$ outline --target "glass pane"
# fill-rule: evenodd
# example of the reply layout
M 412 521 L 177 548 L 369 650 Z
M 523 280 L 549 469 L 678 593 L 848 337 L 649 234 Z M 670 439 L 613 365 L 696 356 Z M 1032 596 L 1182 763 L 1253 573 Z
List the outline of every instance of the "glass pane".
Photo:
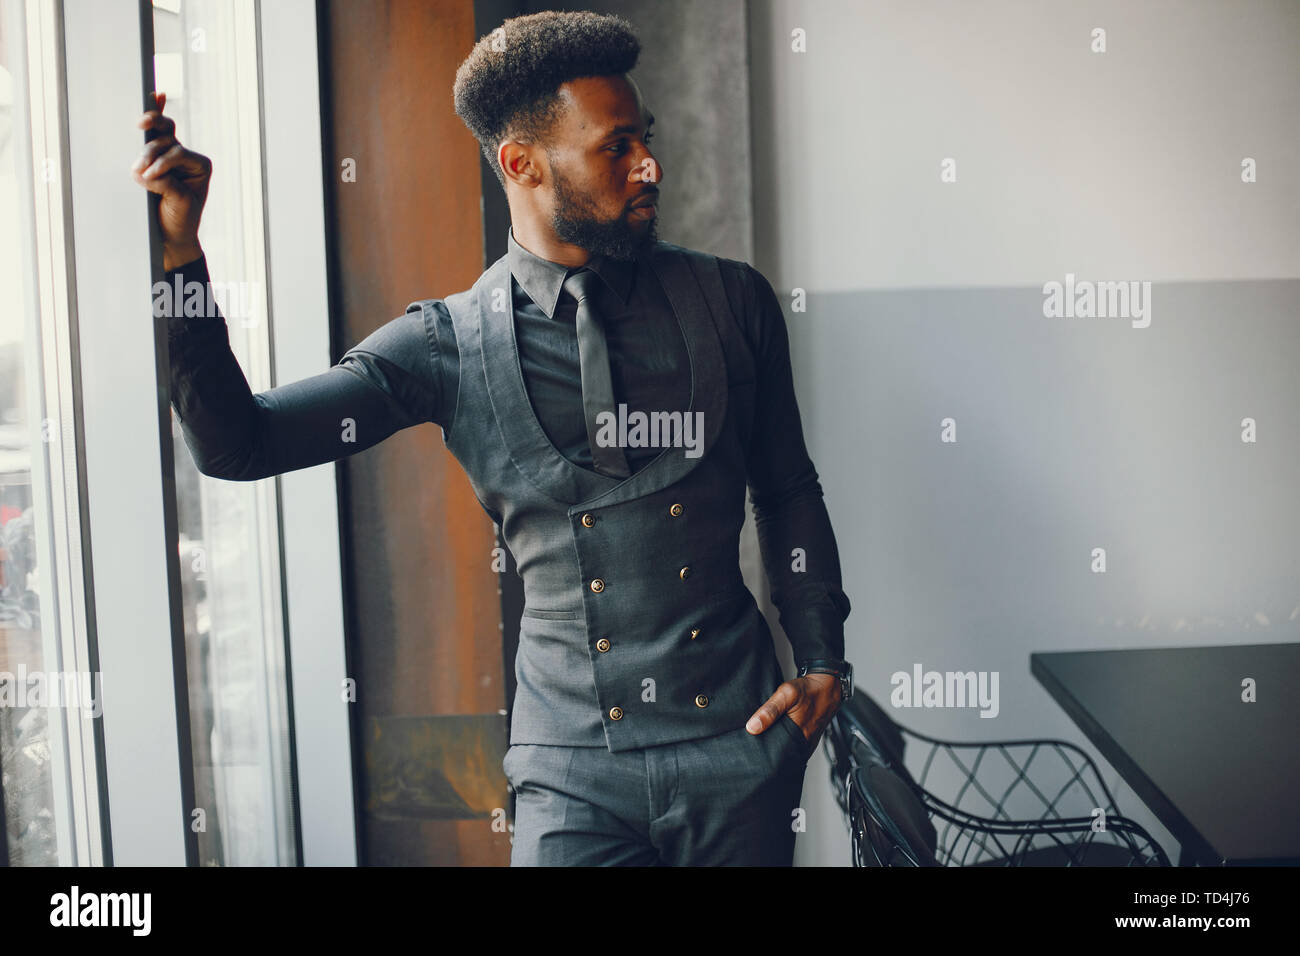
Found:
M 231 483 L 199 474 L 172 411 L 194 771 L 199 814 L 195 817 L 201 865 L 296 865 L 294 826 L 276 480 Z M 253 3 L 227 0 L 154 0 L 156 89 L 167 94 L 164 111 L 176 121 L 179 141 L 212 158 L 215 172 L 199 232 L 234 352 L 254 393 L 271 387 L 266 295 L 256 23 Z
M 67 277 L 63 252 L 63 146 L 60 142 L 53 5 L 0 0 L 0 819 L 3 823 L 0 858 L 14 865 L 92 864 L 101 861 L 102 846 L 96 846 L 98 817 L 92 738 L 99 679 L 87 671 L 83 604 L 73 596 L 85 587 L 80 575 L 75 427 L 71 417 L 67 309 Z

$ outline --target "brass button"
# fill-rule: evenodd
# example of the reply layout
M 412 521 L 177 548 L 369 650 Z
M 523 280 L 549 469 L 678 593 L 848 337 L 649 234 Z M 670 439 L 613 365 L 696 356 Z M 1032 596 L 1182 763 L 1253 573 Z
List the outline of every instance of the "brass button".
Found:
M 593 592 L 599 593 L 604 590 L 605 585 L 602 579 L 596 578 L 591 581 L 590 588 Z
M 596 643 L 597 650 L 602 653 L 607 652 L 611 647 L 609 640 L 605 638 L 601 638 Z
M 621 720 L 623 716 L 623 712 L 621 707 L 615 706 L 610 709 L 609 716 L 613 721 Z
M 581 516 L 581 521 L 584 526 L 589 528 L 593 526 L 595 522 L 595 518 L 591 513 L 586 513 Z
M 682 580 L 688 579 L 690 572 L 690 566 L 686 566 L 681 568 L 679 575 Z
M 692 628 L 690 632 L 690 636 L 693 641 L 700 633 L 700 628 Z
M 700 708 L 708 707 L 709 699 L 706 695 L 701 694 L 696 696 L 695 701 L 696 706 Z
M 675 503 L 670 506 L 669 512 L 671 516 L 676 517 L 681 515 L 683 511 L 683 506 L 679 503 Z

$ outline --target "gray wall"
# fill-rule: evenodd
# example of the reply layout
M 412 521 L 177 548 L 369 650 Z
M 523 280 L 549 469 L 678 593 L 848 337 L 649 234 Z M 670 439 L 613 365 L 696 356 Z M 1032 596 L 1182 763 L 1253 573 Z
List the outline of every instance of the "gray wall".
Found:
M 926 733 L 960 739 L 1062 737 L 1095 752 L 1028 671 L 1031 651 L 1294 641 L 1300 636 L 1300 466 L 1295 445 L 1300 431 L 1300 229 L 1300 187 L 1293 173 L 1300 149 L 1300 4 L 1256 2 L 941 3 L 755 0 L 750 9 L 756 264 L 782 293 L 807 289 L 807 313 L 788 313 L 801 410 L 837 534 L 849 597 L 848 648 L 863 689 L 887 705 L 892 672 L 913 668 L 1000 671 L 1000 715 L 993 720 L 954 708 L 894 711 L 901 723 Z M 1090 280 L 1148 280 L 1153 284 L 1150 327 L 1115 318 L 1044 318 L 1043 285 L 1068 273 Z M 830 797 L 820 755 L 804 791 L 810 826 L 797 851 L 801 863 L 848 864 L 844 824 Z M 1176 860 L 1177 845 L 1104 761 L 1103 774 L 1122 809 L 1149 827 Z M 1242 184 L 1239 163 L 1248 155 L 1258 162 L 1258 183 Z M 958 442 L 940 443 L 939 421 L 956 419 Z M 1107 548 L 1107 573 L 1089 570 L 1093 547 Z M 1239 440 L 1244 417 L 1258 420 L 1258 443 Z M 1090 52 L 1092 28 L 1106 28 L 1108 52 Z M 944 157 L 957 161 L 957 183 L 939 181 Z M 791 52 L 790 33 L 807 30 L 807 53 Z

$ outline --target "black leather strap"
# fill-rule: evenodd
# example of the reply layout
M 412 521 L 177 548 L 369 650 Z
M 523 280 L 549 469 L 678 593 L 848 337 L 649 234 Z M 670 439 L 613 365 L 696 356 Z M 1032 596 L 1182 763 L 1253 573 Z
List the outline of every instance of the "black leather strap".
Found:
M 831 673 L 841 676 L 847 673 L 846 661 L 834 659 L 811 659 L 797 662 L 796 667 L 806 673 Z

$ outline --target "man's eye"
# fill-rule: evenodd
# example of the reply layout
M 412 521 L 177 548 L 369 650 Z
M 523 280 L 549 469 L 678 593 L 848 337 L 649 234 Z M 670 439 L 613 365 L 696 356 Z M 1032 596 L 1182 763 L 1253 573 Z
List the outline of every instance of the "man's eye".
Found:
M 621 141 L 606 148 L 606 149 L 617 154 L 626 150 L 626 141 Z M 644 137 L 644 141 L 648 144 L 655 134 L 652 132 L 647 132 Z

